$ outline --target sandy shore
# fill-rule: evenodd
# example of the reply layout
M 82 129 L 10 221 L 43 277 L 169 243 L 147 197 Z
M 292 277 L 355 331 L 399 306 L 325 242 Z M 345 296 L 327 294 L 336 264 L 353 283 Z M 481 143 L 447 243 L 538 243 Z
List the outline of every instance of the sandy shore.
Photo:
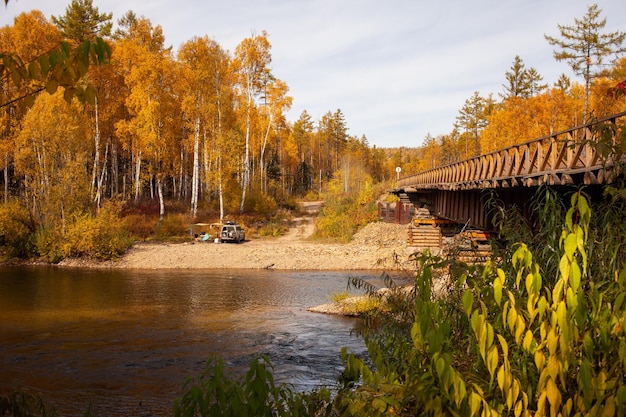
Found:
M 312 224 L 310 219 L 304 219 L 299 225 L 291 229 L 288 235 L 278 238 L 251 239 L 239 244 L 233 243 L 214 243 L 190 242 L 177 244 L 159 243 L 138 243 L 120 259 L 106 262 L 90 262 L 83 260 L 65 260 L 60 265 L 107 268 L 144 269 L 263 269 L 290 270 L 397 270 L 406 266 L 408 255 L 406 226 L 381 223 L 373 223 L 367 226 L 357 234 L 352 242 L 345 244 L 334 244 L 318 243 L 307 240 L 312 232 Z

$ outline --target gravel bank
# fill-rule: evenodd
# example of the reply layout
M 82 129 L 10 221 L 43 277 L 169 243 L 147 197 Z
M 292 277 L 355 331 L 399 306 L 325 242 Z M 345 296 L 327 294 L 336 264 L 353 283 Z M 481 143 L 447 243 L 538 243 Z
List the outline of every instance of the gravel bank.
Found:
M 176 244 L 154 243 L 138 243 L 119 260 L 104 262 L 87 262 L 83 260 L 66 260 L 61 265 L 107 268 L 144 269 L 264 269 L 289 270 L 397 270 L 407 266 L 409 251 L 406 244 L 407 238 L 407 226 L 383 223 L 371 223 L 356 234 L 352 242 L 345 244 L 328 244 L 314 242 L 307 240 L 313 229 L 311 218 L 303 218 L 298 226 L 292 228 L 287 235 L 279 238 L 253 239 L 240 244 L 230 243 L 188 243 Z

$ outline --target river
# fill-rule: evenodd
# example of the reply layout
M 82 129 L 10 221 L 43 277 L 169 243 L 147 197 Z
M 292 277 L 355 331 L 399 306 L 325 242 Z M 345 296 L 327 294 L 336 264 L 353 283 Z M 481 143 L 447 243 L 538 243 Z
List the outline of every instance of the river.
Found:
M 292 383 L 297 390 L 310 390 L 320 385 L 332 385 L 341 371 L 340 350 L 344 346 L 356 354 L 367 355 L 363 341 L 350 331 L 358 324 L 355 319 L 309 313 L 306 308 L 328 302 L 331 295 L 346 290 L 348 277 L 358 276 L 375 283 L 380 283 L 380 272 L 297 272 L 234 270 L 190 270 L 134 271 L 71 269 L 48 267 L 0 267 L 0 394 L 17 387 L 38 393 L 63 416 L 82 416 L 90 404 L 94 416 L 132 416 L 171 415 L 173 400 L 179 396 L 186 378 L 200 376 L 212 354 L 222 356 L 230 374 L 236 378 L 246 369 L 251 359 L 258 355 L 266 355 L 273 365 L 276 382 Z

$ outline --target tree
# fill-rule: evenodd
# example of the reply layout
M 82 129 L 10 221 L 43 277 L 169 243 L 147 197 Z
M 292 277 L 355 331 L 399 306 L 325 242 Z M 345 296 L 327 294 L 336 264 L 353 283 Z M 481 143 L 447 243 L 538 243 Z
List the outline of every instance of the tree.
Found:
M 287 95 L 288 87 L 286 83 L 273 77 L 265 87 L 264 103 L 263 107 L 266 125 L 265 132 L 261 145 L 259 160 L 261 183 L 264 190 L 267 188 L 267 173 L 265 157 L 271 132 L 279 126 L 285 126 L 284 111 L 289 110 L 292 103 L 292 98 Z
M 564 93 L 569 93 L 572 84 L 570 78 L 565 75 L 566 74 L 561 74 L 561 75 L 558 80 L 554 83 L 554 87 L 560 90 Z
M 171 165 L 173 133 L 175 126 L 175 116 L 180 112 L 174 107 L 176 102 L 172 85 L 175 79 L 170 50 L 163 48 L 164 37 L 160 26 L 153 27 L 149 20 L 142 18 L 132 27 L 128 38 L 119 42 L 120 56 L 125 65 L 125 82 L 130 91 L 125 103 L 131 117 L 118 121 L 116 126 L 118 134 L 122 136 L 126 147 L 132 152 L 134 168 L 134 188 L 135 202 L 140 200 L 143 175 L 142 166 L 146 164 L 151 194 L 153 193 L 152 180 L 156 180 L 156 189 L 160 206 L 160 217 L 164 216 L 165 212 L 163 190 L 163 180 Z
M 52 21 L 55 23 L 65 38 L 80 43 L 86 40 L 93 40 L 99 37 L 106 37 L 111 35 L 112 23 L 111 24 L 112 13 L 99 13 L 98 8 L 93 6 L 92 0 L 74 0 L 66 9 L 65 15 L 57 17 L 51 16 Z
M 87 199 L 88 189 L 88 176 L 85 169 L 88 159 L 89 150 L 84 138 L 86 134 L 86 120 L 78 103 L 74 100 L 71 104 L 64 102 L 62 92 L 51 95 L 40 95 L 25 118 L 15 144 L 15 173 L 24 179 L 24 191 L 32 201 L 32 211 L 36 214 L 40 224 L 46 227 L 56 226 L 59 219 L 63 228 L 69 213 L 82 210 Z
M 606 18 L 600 20 L 601 9 L 596 4 L 589 6 L 586 15 L 581 19 L 574 19 L 574 26 L 558 25 L 560 38 L 544 35 L 549 44 L 561 48 L 554 51 L 554 58 L 558 61 L 566 61 L 577 76 L 582 76 L 585 82 L 585 96 L 583 122 L 586 123 L 589 112 L 589 100 L 590 88 L 594 78 L 602 74 L 604 60 L 608 57 L 626 52 L 626 48 L 621 46 L 626 38 L 626 33 L 618 31 L 607 33 L 601 33 L 606 24 Z
M 479 138 L 482 131 L 487 125 L 487 119 L 493 107 L 493 101 L 491 98 L 487 99 L 481 97 L 478 91 L 475 91 L 471 98 L 467 99 L 464 104 L 457 117 L 457 125 L 462 131 L 460 138 L 465 145 L 465 159 L 480 154 L 480 149 Z
M 94 8 L 91 0 L 74 0 L 66 9 L 65 15 L 58 17 L 52 16 L 51 18 L 58 28 L 61 34 L 67 39 L 78 44 L 86 40 L 90 41 L 99 37 L 110 36 L 111 32 L 112 22 L 111 24 L 112 13 L 104 14 L 99 13 L 98 7 Z M 101 151 L 101 133 L 99 115 L 99 104 L 96 96 L 94 99 L 94 136 L 94 162 L 92 168 L 92 177 L 91 182 L 92 194 L 98 208 L 99 208 L 101 199 L 103 182 L 100 173 Z M 95 194 L 93 191 L 95 187 Z
M 267 38 L 267 34 L 264 30 L 261 35 L 254 35 L 253 37 L 244 39 L 235 49 L 234 68 L 237 75 L 242 101 L 241 105 L 244 110 L 245 140 L 245 150 L 243 166 L 242 194 L 240 208 L 240 213 L 244 213 L 244 207 L 246 195 L 250 180 L 251 159 L 250 161 L 253 110 L 255 107 L 255 99 L 263 92 L 264 82 L 271 73 L 269 73 L 269 65 L 271 62 L 270 44 Z
M 293 125 L 291 131 L 291 136 L 297 155 L 297 160 L 298 166 L 294 176 L 293 184 L 296 192 L 303 195 L 313 187 L 313 155 L 312 142 L 314 125 L 311 117 L 305 109 L 298 119 Z
M 64 97 L 69 103 L 74 96 L 83 102 L 92 102 L 95 97 L 95 91 L 90 85 L 82 85 L 82 80 L 90 65 L 97 65 L 108 63 L 110 56 L 110 49 L 103 39 L 98 37 L 93 39 L 85 40 L 74 46 L 67 42 L 61 42 L 58 33 L 52 34 L 48 31 L 38 34 L 39 39 L 46 40 L 42 43 L 24 44 L 0 53 L 0 59 L 3 65 L 0 66 L 0 79 L 5 79 L 11 83 L 13 94 L 6 95 L 6 89 L 0 97 L 0 108 L 17 102 L 23 108 L 29 108 L 33 103 L 36 95 L 43 91 L 53 94 L 60 87 L 64 87 Z M 22 14 L 15 19 L 16 27 L 24 15 L 29 16 L 36 25 L 26 25 L 27 31 L 37 33 L 35 27 L 51 26 L 40 12 L 36 11 L 28 14 Z
M 224 168 L 222 154 L 228 152 L 227 144 L 224 138 L 226 114 L 232 113 L 232 103 L 230 91 L 232 91 L 232 78 L 229 73 L 230 58 L 217 42 L 210 40 L 206 36 L 202 38 L 195 38 L 181 46 L 178 56 L 179 60 L 182 64 L 186 91 L 183 95 L 182 105 L 188 125 L 187 129 L 193 136 L 193 154 L 191 204 L 191 215 L 196 216 L 199 198 L 201 167 L 204 167 L 204 178 L 206 183 L 212 182 L 216 183 L 219 195 L 220 205 L 220 220 L 223 220 L 223 207 L 222 178 Z
M 500 95 L 504 98 L 516 97 L 527 98 L 532 96 L 547 88 L 547 85 L 541 84 L 542 78 L 538 73 L 536 69 L 532 68 L 526 69 L 522 60 L 517 54 L 510 69 L 504 74 L 508 84 L 502 84 L 505 89 L 505 93 Z

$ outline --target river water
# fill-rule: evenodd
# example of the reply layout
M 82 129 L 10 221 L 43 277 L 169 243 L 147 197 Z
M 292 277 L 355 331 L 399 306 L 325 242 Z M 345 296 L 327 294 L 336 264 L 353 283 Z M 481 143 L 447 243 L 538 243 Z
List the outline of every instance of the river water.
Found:
M 297 390 L 310 390 L 320 385 L 331 386 L 341 371 L 340 350 L 344 346 L 356 354 L 367 355 L 363 341 L 350 331 L 359 323 L 354 319 L 310 313 L 306 308 L 328 302 L 331 295 L 346 290 L 348 277 L 358 276 L 374 283 L 380 283 L 380 272 L 294 272 L 238 270 L 134 271 L 66 269 L 50 267 L 0 267 L 0 394 L 16 387 L 37 392 L 62 415 L 83 415 L 90 403 L 95 416 L 130 416 L 171 415 L 173 400 L 180 396 L 185 379 L 201 375 L 211 355 L 221 355 L 231 376 L 238 377 L 246 370 L 251 359 L 259 355 L 266 355 L 273 365 L 276 382 L 292 383 Z

